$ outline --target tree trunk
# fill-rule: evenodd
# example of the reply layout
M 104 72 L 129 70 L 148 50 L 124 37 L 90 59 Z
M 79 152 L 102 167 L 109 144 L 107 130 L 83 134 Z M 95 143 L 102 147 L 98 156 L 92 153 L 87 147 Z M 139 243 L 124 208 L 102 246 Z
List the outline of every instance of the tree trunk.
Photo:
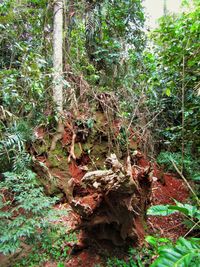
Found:
M 167 4 L 166 0 L 164 0 L 163 5 L 163 15 L 166 16 L 167 14 Z
M 54 71 L 53 76 L 53 99 L 56 106 L 56 108 L 58 115 L 58 121 L 57 132 L 52 141 L 51 150 L 55 150 L 56 142 L 62 138 L 62 134 L 64 130 L 63 124 L 62 124 L 63 102 L 63 76 L 62 78 L 63 70 L 63 0 L 56 0 L 54 4 L 54 17 L 53 38 L 53 67 Z
M 53 98 L 57 108 L 58 113 L 62 114 L 63 108 L 63 85 L 62 81 L 63 65 L 62 63 L 63 59 L 63 54 L 62 50 L 63 44 L 63 37 L 62 39 L 63 31 L 63 1 L 61 0 L 56 0 L 54 6 L 54 18 L 53 39 L 53 67 L 54 71 L 53 78 Z

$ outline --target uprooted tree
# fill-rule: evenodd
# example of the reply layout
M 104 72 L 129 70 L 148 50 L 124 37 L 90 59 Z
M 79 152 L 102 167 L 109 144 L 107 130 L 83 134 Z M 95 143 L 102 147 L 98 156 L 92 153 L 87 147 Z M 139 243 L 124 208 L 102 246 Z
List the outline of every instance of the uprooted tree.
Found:
M 111 241 L 115 245 L 123 245 L 132 240 L 137 244 L 143 243 L 145 233 L 144 229 L 145 215 L 150 196 L 151 182 L 154 169 L 139 150 L 140 142 L 131 128 L 129 132 L 126 146 L 120 144 L 120 139 L 124 139 L 119 131 L 123 129 L 123 121 L 118 120 L 112 113 L 108 114 L 102 110 L 102 104 L 105 108 L 105 100 L 102 94 L 96 104 L 95 111 L 93 114 L 89 108 L 86 113 L 81 113 L 76 117 L 66 117 L 63 123 L 65 129 L 60 142 L 58 142 L 55 150 L 50 152 L 47 158 L 37 154 L 34 166 L 35 170 L 41 178 L 49 193 L 53 193 L 50 188 L 52 187 L 53 176 L 56 181 L 55 187 L 63 192 L 66 197 L 66 201 L 70 204 L 73 210 L 78 216 L 77 224 L 75 230 L 82 230 L 82 234 L 81 241 L 82 245 L 87 245 L 87 239 L 106 239 Z M 38 140 L 35 148 L 43 142 Z M 44 137 L 46 144 L 48 141 L 48 137 Z M 39 164 L 42 158 L 43 164 Z M 33 153 L 38 153 L 34 149 Z M 89 123 L 93 122 L 92 127 Z
M 87 237 L 98 239 L 110 240 L 114 245 L 119 246 L 123 245 L 129 241 L 134 241 L 138 244 L 142 243 L 144 239 L 144 221 L 147 204 L 149 198 L 150 186 L 150 166 L 145 170 L 138 166 L 132 167 L 128 156 L 127 161 L 127 166 L 125 167 L 119 162 L 115 154 L 111 154 L 111 156 L 106 159 L 106 164 L 110 167 L 106 170 L 99 170 L 87 172 L 79 182 L 77 182 L 72 178 L 69 182 L 72 189 L 72 195 L 68 197 L 71 207 L 82 217 L 78 227 L 84 230 L 83 242 L 87 242 Z

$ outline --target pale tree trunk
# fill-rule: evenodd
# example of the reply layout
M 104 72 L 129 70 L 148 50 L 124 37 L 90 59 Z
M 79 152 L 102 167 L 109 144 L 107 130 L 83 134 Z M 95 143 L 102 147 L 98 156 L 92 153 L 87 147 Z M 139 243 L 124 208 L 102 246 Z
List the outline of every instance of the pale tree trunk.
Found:
M 166 16 L 167 14 L 167 2 L 168 1 L 164 0 L 163 5 L 163 15 Z
M 51 150 L 54 150 L 56 145 L 57 141 L 61 139 L 64 128 L 62 121 L 63 105 L 63 76 L 62 78 L 63 70 L 63 0 L 56 0 L 54 4 L 54 18 L 53 25 L 54 23 L 53 30 L 53 67 L 54 71 L 53 76 L 53 99 L 56 106 L 57 111 L 58 115 L 58 121 L 57 132 L 55 136 L 53 138 L 51 146 Z

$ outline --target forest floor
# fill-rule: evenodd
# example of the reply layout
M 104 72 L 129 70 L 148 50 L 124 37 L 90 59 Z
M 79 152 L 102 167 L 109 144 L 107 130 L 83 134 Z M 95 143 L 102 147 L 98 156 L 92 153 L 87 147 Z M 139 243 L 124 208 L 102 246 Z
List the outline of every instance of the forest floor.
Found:
M 64 267 L 86 267 L 105 266 L 105 258 L 113 256 L 126 259 L 127 253 L 121 248 L 117 248 L 113 251 L 113 247 L 110 243 L 102 242 L 97 244 L 96 244 L 90 248 L 86 248 L 79 252 L 71 256 L 71 251 L 73 247 L 73 243 L 65 245 L 71 246 L 71 249 L 69 251 L 69 257 L 65 263 Z M 153 181 L 151 196 L 151 201 L 150 205 L 167 204 L 172 204 L 174 199 L 181 202 L 186 202 L 189 195 L 188 189 L 186 187 L 183 181 L 177 178 L 174 174 L 166 173 L 164 176 L 165 182 L 164 184 L 159 181 Z M 155 235 L 169 238 L 175 241 L 177 239 L 181 236 L 183 236 L 187 233 L 187 229 L 184 225 L 184 218 L 178 213 L 176 213 L 171 215 L 162 217 L 160 216 L 149 216 L 147 219 L 147 224 L 146 235 Z M 57 223 L 62 223 L 68 229 L 73 229 L 77 223 L 78 217 L 71 208 L 69 204 L 63 203 L 55 205 L 54 210 L 68 210 L 67 214 L 60 217 Z M 58 267 L 58 262 L 49 261 L 44 264 L 44 267 Z M 2 256 L 0 258 L 0 262 L 4 262 L 6 257 Z
M 79 118 L 67 118 L 65 125 L 65 130 L 61 139 L 58 143 L 54 151 L 47 153 L 49 151 L 52 135 L 43 126 L 35 129 L 36 141 L 28 149 L 35 159 L 33 170 L 37 173 L 41 183 L 43 184 L 48 195 L 61 195 L 59 203 L 54 206 L 54 210 L 67 211 L 67 214 L 60 216 L 56 223 L 61 223 L 68 230 L 72 231 L 80 221 L 81 216 L 76 213 L 69 204 L 69 200 L 66 196 L 72 194 L 73 198 L 73 192 L 67 191 L 66 186 L 73 176 L 74 182 L 78 184 L 86 173 L 90 170 L 101 170 L 107 156 L 112 148 L 121 160 L 124 169 L 126 170 L 127 160 L 127 151 L 122 145 L 125 139 L 125 147 L 127 141 L 123 136 L 123 121 L 114 118 L 113 114 L 109 114 L 110 118 L 108 120 L 108 114 L 97 109 L 94 114 L 79 114 Z M 143 181 L 143 187 L 148 182 L 148 192 L 150 189 L 150 194 L 139 195 L 139 204 L 142 208 L 141 202 L 143 197 L 148 201 L 148 206 L 163 204 L 174 204 L 174 200 L 185 203 L 189 197 L 188 189 L 182 180 L 178 178 L 173 174 L 163 172 L 155 163 L 151 163 L 140 151 L 140 139 L 131 128 L 129 131 L 129 148 L 132 153 L 131 171 L 133 176 Z M 106 259 L 113 257 L 127 259 L 127 255 L 128 247 L 123 246 L 119 247 L 115 246 L 108 240 L 98 240 L 94 239 L 89 241 L 89 246 L 86 246 L 74 253 L 74 247 L 76 244 L 72 242 L 65 245 L 69 247 L 69 256 L 64 264 L 67 267 L 86 267 L 105 266 Z M 145 235 L 159 236 L 169 238 L 174 241 L 187 233 L 187 229 L 184 225 L 184 218 L 178 213 L 162 217 L 150 216 L 145 219 L 147 225 L 144 225 Z M 42 266 L 47 267 L 57 267 L 59 263 L 52 261 L 48 261 Z M 82 230 L 77 235 L 78 243 L 82 238 Z M 4 257 L 0 255 L 0 262 L 8 262 Z M 56 178 L 57 182 L 56 187 L 52 182 L 52 177 Z M 89 189 L 88 200 L 90 202 L 90 195 L 93 202 L 92 196 Z M 134 247 L 135 242 L 127 245 Z M 139 222 L 138 226 L 140 229 L 141 225 Z M 13 266 L 8 264 L 3 266 Z M 143 211 L 145 214 L 145 207 Z

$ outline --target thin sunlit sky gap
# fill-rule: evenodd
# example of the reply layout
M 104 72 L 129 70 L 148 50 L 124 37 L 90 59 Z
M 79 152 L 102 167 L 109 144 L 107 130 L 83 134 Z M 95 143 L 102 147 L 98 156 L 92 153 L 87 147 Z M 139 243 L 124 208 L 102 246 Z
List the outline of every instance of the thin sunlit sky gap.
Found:
M 156 27 L 158 18 L 160 18 L 163 14 L 163 10 L 164 0 L 144 0 L 143 2 L 143 6 L 144 5 L 147 17 L 147 23 L 146 21 L 147 26 L 151 28 L 155 28 Z M 182 0 L 166 0 L 167 6 L 167 10 L 170 12 L 176 13 L 180 11 L 181 5 Z

